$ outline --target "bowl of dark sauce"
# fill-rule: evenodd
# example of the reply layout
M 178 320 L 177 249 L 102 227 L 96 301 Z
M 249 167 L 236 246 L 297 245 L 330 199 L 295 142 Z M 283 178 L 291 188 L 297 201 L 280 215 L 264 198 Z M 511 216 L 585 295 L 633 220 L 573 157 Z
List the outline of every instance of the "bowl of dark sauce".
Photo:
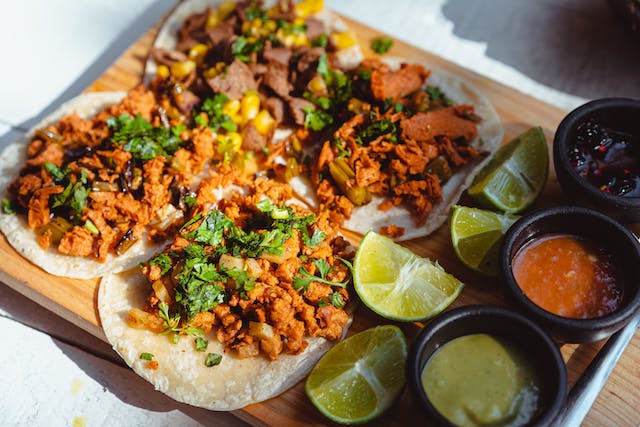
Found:
M 565 194 L 575 203 L 601 211 L 623 222 L 630 223 L 640 222 L 640 100 L 624 98 L 605 98 L 589 102 L 575 109 L 562 120 L 555 134 L 553 150 L 555 171 L 559 182 Z

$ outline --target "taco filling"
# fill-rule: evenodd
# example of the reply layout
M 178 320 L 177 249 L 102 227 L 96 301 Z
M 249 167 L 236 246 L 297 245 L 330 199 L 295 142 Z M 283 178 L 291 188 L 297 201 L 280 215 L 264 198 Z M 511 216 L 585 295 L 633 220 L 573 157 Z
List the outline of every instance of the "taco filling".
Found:
M 119 103 L 106 108 L 90 119 L 82 118 L 75 113 L 64 117 L 56 124 L 37 130 L 28 145 L 26 162 L 19 175 L 10 185 L 7 203 L 16 214 L 25 214 L 29 228 L 35 231 L 38 244 L 44 249 L 54 247 L 62 254 L 86 257 L 104 262 L 108 255 L 123 255 L 136 243 L 144 239 L 155 241 L 165 240 L 175 226 L 182 223 L 183 212 L 195 201 L 189 188 L 213 155 L 214 134 L 202 129 L 188 130 L 182 122 L 168 119 L 161 108 L 157 107 L 153 93 L 138 87 Z
M 341 338 L 350 318 L 345 309 L 349 301 L 347 286 L 351 279 L 350 263 L 354 250 L 328 221 L 328 214 L 321 212 L 317 215 L 296 204 L 285 204 L 291 197 L 290 187 L 270 180 L 258 180 L 249 185 L 248 195 L 236 194 L 219 201 L 214 209 L 208 210 L 198 206 L 192 217 L 180 230 L 172 245 L 141 266 L 149 287 L 149 294 L 144 306 L 131 308 L 127 322 L 129 326 L 158 333 L 168 333 L 177 339 L 180 335 L 193 335 L 206 347 L 202 337 L 211 331 L 226 350 L 241 358 L 263 355 L 273 361 L 281 354 L 300 354 L 308 346 L 305 337 L 319 337 L 333 341 Z
M 191 118 L 208 125 L 218 132 L 221 143 L 231 138 L 229 154 L 245 153 L 262 155 L 269 143 L 282 137 L 274 131 L 283 126 L 303 126 L 309 120 L 307 112 L 315 110 L 315 104 L 304 96 L 309 89 L 323 83 L 318 79 L 316 70 L 319 58 L 325 54 L 334 67 L 341 68 L 359 62 L 361 55 L 355 39 L 337 20 L 323 11 L 323 0 L 308 0 L 295 4 L 289 1 L 279 1 L 271 9 L 263 9 L 262 3 L 253 1 L 224 2 L 218 7 L 190 13 L 181 23 L 176 35 L 172 34 L 168 38 L 176 44 L 170 49 L 171 42 L 157 43 L 151 54 L 156 66 L 155 76 L 150 85 L 170 115 Z M 210 121 L 204 121 L 197 114 L 206 110 Z M 349 52 L 348 61 L 341 60 L 340 53 Z M 215 120 L 210 113 L 214 109 L 217 113 Z
M 474 144 L 478 136 L 477 124 L 482 120 L 475 112 L 473 105 L 455 105 L 439 87 L 426 85 L 430 72 L 419 64 L 403 64 L 396 71 L 379 60 L 371 59 L 363 62 L 359 68 L 345 75 L 341 73 L 344 102 L 330 114 L 318 118 L 318 130 L 323 130 L 325 139 L 319 151 L 310 156 L 308 150 L 289 150 L 291 158 L 306 165 L 320 207 L 340 213 L 344 219 L 349 219 L 355 207 L 370 204 L 376 195 L 377 209 L 383 212 L 401 204 L 409 209 L 417 227 L 424 225 L 434 204 L 441 200 L 443 187 L 450 177 L 466 165 L 477 161 L 486 155 Z M 322 58 L 317 69 L 324 80 L 336 81 L 335 73 Z M 382 232 L 393 237 L 401 237 L 403 228 L 391 225 L 382 228 Z M 318 135 L 298 133 L 313 151 Z M 334 102 L 336 96 L 312 98 L 319 106 L 326 99 Z

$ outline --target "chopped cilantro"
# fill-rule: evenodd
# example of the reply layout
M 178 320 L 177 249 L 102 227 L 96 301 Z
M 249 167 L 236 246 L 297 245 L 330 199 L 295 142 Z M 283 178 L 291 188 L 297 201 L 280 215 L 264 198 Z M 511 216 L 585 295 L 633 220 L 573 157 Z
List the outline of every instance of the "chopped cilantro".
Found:
M 310 238 L 308 237 L 308 233 L 303 233 L 302 236 L 304 243 L 309 247 L 314 248 L 319 244 L 326 238 L 326 234 L 322 231 L 321 230 L 316 228 Z
M 140 359 L 149 361 L 153 360 L 154 356 L 152 353 L 144 352 L 140 354 Z
M 239 36 L 231 45 L 231 52 L 234 57 L 239 60 L 243 62 L 251 62 L 249 55 L 253 53 L 259 52 L 263 49 L 264 45 L 264 39 L 260 38 L 254 42 L 250 43 L 248 38 L 243 36 Z
M 313 261 L 320 274 L 320 277 L 311 274 L 303 267 L 299 267 L 298 274 L 294 279 L 293 284 L 294 289 L 298 291 L 302 290 L 304 294 L 308 290 L 308 286 L 314 281 L 331 286 L 335 286 L 343 288 L 348 284 L 348 280 L 344 282 L 334 282 L 326 279 L 328 273 L 334 269 L 323 259 L 318 259 Z
M 319 301 L 317 306 L 320 307 L 325 307 L 329 305 L 329 303 L 325 300 L 324 299 Z
M 339 309 L 341 309 L 344 305 L 344 303 L 342 297 L 340 293 L 334 291 L 330 298 L 331 304 L 335 307 Z
M 198 227 L 193 231 L 184 235 L 188 239 L 192 239 L 200 243 L 205 243 L 212 246 L 217 246 L 222 242 L 225 231 L 226 231 L 234 226 L 233 222 L 221 212 L 217 210 L 213 210 L 207 214 L 207 215 Z M 191 222 L 190 220 L 183 228 L 187 227 Z
M 63 180 L 68 173 L 68 171 L 64 172 L 57 166 L 53 163 L 49 162 L 44 162 L 44 164 L 43 165 L 48 174 L 52 176 L 56 182 L 61 181 Z
M 322 33 L 317 37 L 311 40 L 311 46 L 314 47 L 326 47 L 328 43 L 328 38 L 326 34 Z
M 334 120 L 331 115 L 323 111 L 319 110 L 315 110 L 310 107 L 306 107 L 302 109 L 305 113 L 305 119 L 304 124 L 305 128 L 310 129 L 314 131 L 319 131 L 323 129 L 329 125 L 333 124 Z
M 250 22 L 256 19 L 260 19 L 264 22 L 267 18 L 267 11 L 263 10 L 256 1 L 252 1 L 250 5 L 244 10 L 246 20 Z
M 183 141 L 179 135 L 186 129 L 182 125 L 171 128 L 167 127 L 154 127 L 138 113 L 135 118 L 126 113 L 116 117 L 107 118 L 107 124 L 113 131 L 112 142 L 123 147 L 124 150 L 131 153 L 134 158 L 144 161 L 152 159 L 158 156 L 168 157 L 179 149 Z
M 200 107 L 200 111 L 206 113 L 208 117 L 208 124 L 201 115 L 197 115 L 195 119 L 197 123 L 207 126 L 215 132 L 220 128 L 222 128 L 230 132 L 234 132 L 238 129 L 231 117 L 223 112 L 223 105 L 230 100 L 225 94 L 217 94 L 212 98 L 207 98 Z M 202 118 L 200 122 L 197 121 L 198 117 Z
M 356 72 L 357 76 L 363 80 L 369 81 L 371 78 L 371 71 L 367 69 L 363 68 L 359 68 Z
M 205 366 L 210 367 L 216 366 L 220 364 L 222 360 L 222 356 L 221 354 L 213 353 L 208 353 L 204 362 Z
M 195 345 L 196 351 L 203 352 L 208 348 L 209 341 L 201 337 L 196 337 L 195 340 Z
M 158 265 L 161 269 L 161 275 L 165 275 L 171 269 L 172 265 L 171 258 L 167 254 L 161 253 L 152 258 L 149 262 L 149 265 Z
M 9 215 L 16 214 L 18 210 L 17 201 L 13 200 L 10 200 L 6 198 L 2 198 L 2 209 L 3 213 Z
M 56 194 L 52 197 L 53 202 L 50 208 L 67 207 L 71 209 L 73 218 L 79 220 L 86 203 L 86 201 L 91 190 L 90 187 L 84 187 L 87 183 L 87 172 L 83 169 L 80 177 L 74 184 L 67 174 L 64 178 L 68 183 L 62 193 Z
M 356 140 L 359 144 L 364 145 L 377 138 L 383 135 L 390 134 L 389 140 L 394 142 L 396 138 L 395 134 L 397 129 L 395 124 L 389 118 L 384 118 L 384 119 L 376 121 L 368 125 L 365 129 L 360 132 L 356 138 Z
M 173 332 L 172 339 L 175 343 L 179 337 L 177 336 L 180 334 L 184 334 L 194 336 L 201 336 L 205 334 L 201 329 L 193 327 L 180 327 L 181 315 L 176 312 L 172 317 L 169 313 L 169 306 L 164 302 L 160 302 L 158 306 L 158 316 L 164 321 L 163 325 L 165 334 Z
M 370 46 L 373 51 L 379 54 L 383 54 L 387 52 L 391 48 L 393 44 L 393 40 L 387 37 L 382 36 L 373 39 Z
M 247 298 L 247 292 L 255 288 L 255 280 L 251 277 L 248 274 L 245 270 L 232 269 L 226 271 L 227 275 L 234 280 L 236 285 L 236 289 L 241 297 L 245 299 Z
M 188 208 L 193 208 L 197 203 L 197 201 L 196 197 L 189 195 L 188 195 L 183 198 L 183 200 L 184 202 Z
M 426 86 L 425 91 L 429 96 L 432 101 L 437 103 L 442 102 L 445 106 L 449 106 L 453 105 L 452 100 L 445 95 L 440 89 L 439 87 L 435 86 Z

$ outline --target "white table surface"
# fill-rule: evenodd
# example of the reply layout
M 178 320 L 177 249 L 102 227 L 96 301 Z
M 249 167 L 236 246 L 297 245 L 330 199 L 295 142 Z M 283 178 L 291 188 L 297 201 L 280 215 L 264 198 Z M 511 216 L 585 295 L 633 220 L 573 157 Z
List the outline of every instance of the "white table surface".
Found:
M 640 43 L 629 38 L 612 15 L 605 0 L 393 0 L 326 0 L 327 5 L 337 11 L 562 108 L 571 109 L 588 99 L 610 96 L 640 97 Z M 243 425 L 231 414 L 212 412 L 177 403 L 158 392 L 123 365 L 119 357 L 108 345 L 44 309 L 0 283 L 0 328 L 3 332 L 0 348 L 0 426 L 138 426 Z M 3 57 L 0 73 L 0 148 L 13 140 L 62 102 L 80 93 L 174 4 L 173 0 L 75 0 L 20 0 L 0 5 L 0 47 Z

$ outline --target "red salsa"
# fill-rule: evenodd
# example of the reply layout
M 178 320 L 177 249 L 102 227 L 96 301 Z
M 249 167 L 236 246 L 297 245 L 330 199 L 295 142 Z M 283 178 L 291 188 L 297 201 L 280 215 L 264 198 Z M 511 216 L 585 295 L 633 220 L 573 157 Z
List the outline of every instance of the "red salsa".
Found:
M 512 267 L 516 281 L 527 297 L 543 309 L 560 316 L 572 318 L 591 318 L 603 316 L 616 310 L 622 301 L 623 293 L 621 277 L 611 254 L 590 240 L 578 236 L 559 234 L 550 234 L 533 240 L 520 249 L 513 260 Z
M 633 197 L 640 197 L 640 143 L 638 136 L 603 126 L 591 117 L 577 126 L 575 141 L 569 147 L 569 159 L 574 169 L 588 182 L 604 191 L 618 196 Z

